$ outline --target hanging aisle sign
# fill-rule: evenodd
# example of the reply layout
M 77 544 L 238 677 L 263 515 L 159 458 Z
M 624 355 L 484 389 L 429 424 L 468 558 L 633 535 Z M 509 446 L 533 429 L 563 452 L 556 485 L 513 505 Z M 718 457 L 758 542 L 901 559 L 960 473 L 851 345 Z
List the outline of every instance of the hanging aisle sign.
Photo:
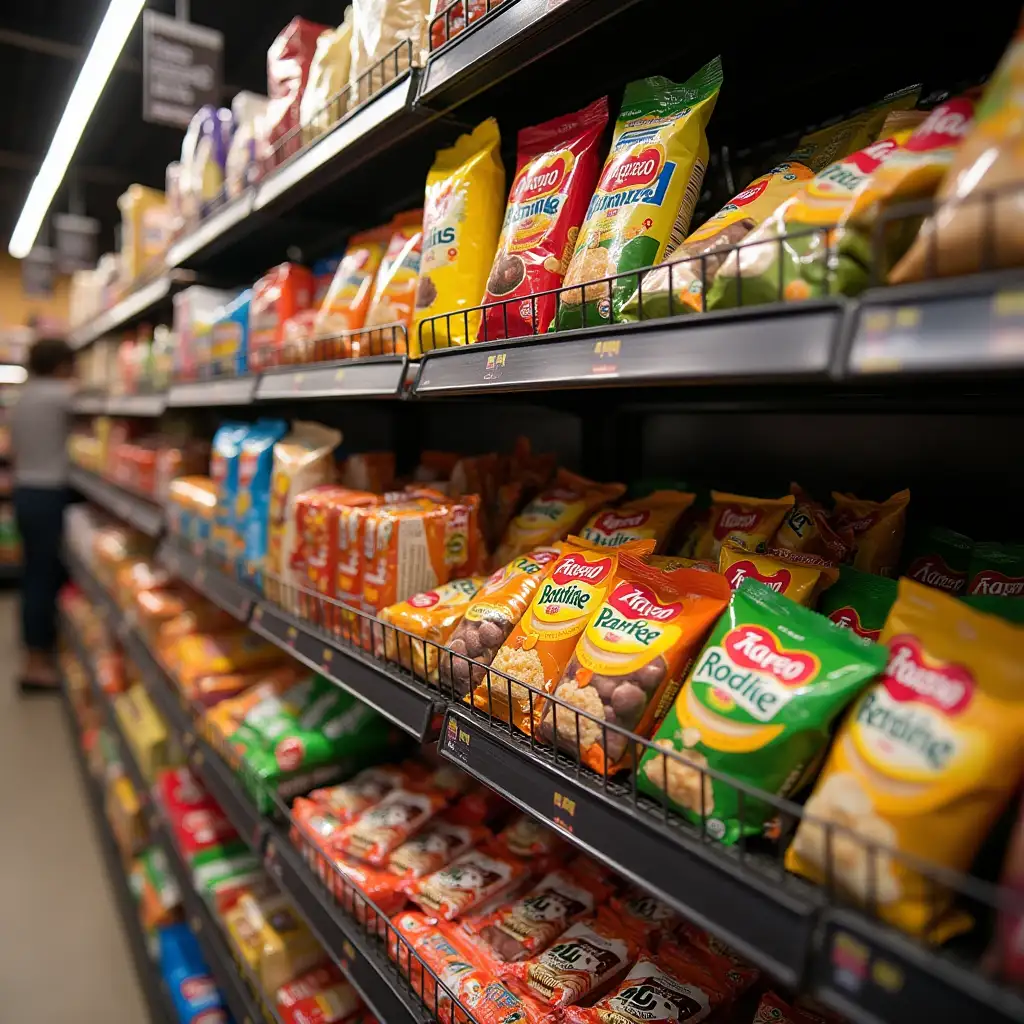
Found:
M 220 103 L 223 83 L 223 34 L 216 30 L 200 26 L 147 9 L 143 13 L 143 118 L 148 122 L 187 129 L 193 115 L 202 105 Z

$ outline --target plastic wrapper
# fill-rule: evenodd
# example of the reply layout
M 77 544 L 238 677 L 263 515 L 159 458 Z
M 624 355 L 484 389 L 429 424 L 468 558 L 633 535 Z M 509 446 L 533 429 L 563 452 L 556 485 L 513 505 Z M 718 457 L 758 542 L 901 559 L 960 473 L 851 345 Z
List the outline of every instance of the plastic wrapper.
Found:
M 406 354 L 408 350 L 408 333 L 412 324 L 422 256 L 423 225 L 423 210 L 413 210 L 397 215 L 390 226 L 391 235 L 376 278 L 373 294 L 365 319 L 366 328 L 381 327 L 381 330 L 370 332 L 368 340 L 352 339 L 352 355 Z
M 345 9 L 344 22 L 336 29 L 326 29 L 317 39 L 316 46 L 300 101 L 299 112 L 303 142 L 308 144 L 327 131 L 345 115 L 348 105 L 348 89 L 351 64 L 352 16 L 353 8 Z
M 1024 597 L 1024 544 L 1005 544 L 993 542 L 980 542 L 974 546 L 967 574 L 967 595 L 973 597 L 984 597 L 1019 598 Z
M 330 358 L 344 358 L 351 355 L 350 340 L 336 336 L 348 331 L 358 331 L 363 327 L 373 291 L 375 278 L 389 240 L 390 230 L 385 226 L 353 236 L 337 269 L 331 285 L 315 320 L 313 331 L 315 337 L 324 338 Z
M 425 43 L 429 0 L 353 0 L 350 76 L 351 100 L 352 105 L 364 103 L 413 64 L 420 64 L 420 55 Z
M 407 890 L 410 899 L 435 916 L 450 921 L 510 889 L 530 872 L 528 865 L 507 853 L 505 849 L 495 843 L 467 851 L 445 866 L 410 885 Z
M 428 822 L 421 831 L 394 850 L 388 862 L 388 870 L 407 881 L 414 881 L 439 870 L 490 836 L 489 830 L 482 826 L 456 824 L 446 815 L 436 817 Z
M 905 528 L 907 507 L 910 501 L 910 490 L 903 490 L 882 502 L 858 498 L 851 494 L 833 492 L 834 501 L 833 522 L 838 530 L 851 532 L 854 539 L 853 567 L 862 571 L 884 576 L 894 576 L 899 563 Z
M 804 606 L 813 607 L 820 593 L 836 582 L 839 577 L 839 568 L 824 564 L 805 564 L 795 559 L 788 558 L 784 552 L 774 549 L 769 553 L 760 554 L 750 552 L 728 541 L 721 546 L 718 569 L 725 577 L 733 590 L 737 590 L 744 579 L 753 579 L 773 590 Z
M 392 852 L 417 832 L 447 804 L 443 794 L 408 788 L 394 789 L 344 828 L 335 838 L 335 847 L 343 853 L 377 866 L 385 865 Z
M 730 540 L 738 546 L 752 552 L 763 550 L 772 540 L 788 512 L 795 504 L 794 496 L 790 495 L 777 499 L 764 499 L 711 491 L 712 505 L 709 519 L 694 548 L 694 558 L 718 560 L 723 542 Z
M 695 495 L 681 491 L 657 490 L 641 498 L 634 499 L 620 506 L 595 512 L 579 530 L 579 537 L 593 544 L 612 547 L 625 544 L 630 541 L 649 540 L 655 544 L 653 550 L 663 550 L 665 545 L 681 517 L 693 503 Z

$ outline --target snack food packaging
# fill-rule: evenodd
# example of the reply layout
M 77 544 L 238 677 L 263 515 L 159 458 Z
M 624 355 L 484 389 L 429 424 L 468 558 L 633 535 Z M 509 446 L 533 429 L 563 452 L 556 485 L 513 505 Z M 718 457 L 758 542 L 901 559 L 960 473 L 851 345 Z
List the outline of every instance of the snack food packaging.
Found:
M 871 905 L 884 920 L 926 940 L 940 942 L 970 925 L 968 915 L 951 909 L 952 892 L 916 868 L 921 861 L 963 874 L 1019 781 L 1024 763 L 1024 666 L 1020 659 L 1024 628 L 974 610 L 952 596 L 903 578 L 880 640 L 888 646 L 888 664 L 880 680 L 864 692 L 841 728 L 786 857 L 786 868 L 820 883 L 827 877 L 847 895 Z M 830 836 L 827 825 L 843 826 Z
M 384 865 L 392 852 L 413 835 L 447 804 L 443 794 L 403 787 L 392 791 L 339 832 L 334 844 L 338 850 L 373 865 Z
M 211 447 L 210 474 L 217 488 L 217 502 L 211 534 L 211 548 L 230 562 L 235 562 L 240 552 L 241 535 L 236 518 L 236 510 L 239 482 L 239 465 L 241 457 L 242 444 L 251 426 L 245 423 L 229 421 L 221 424 L 214 436 Z
M 308 800 L 326 808 L 343 825 L 377 803 L 392 790 L 401 786 L 411 778 L 411 773 L 401 767 L 384 765 L 365 769 L 347 781 L 331 787 L 312 790 L 308 795 Z
M 579 111 L 519 131 L 517 138 L 517 164 L 496 252 L 481 303 L 502 303 L 485 310 L 477 340 L 484 341 L 546 333 L 555 315 L 556 295 L 575 246 L 581 223 L 598 177 L 599 147 L 608 119 L 608 97 L 603 97 Z M 550 290 L 552 294 L 529 297 Z
M 526 877 L 529 871 L 528 865 L 511 856 L 502 848 L 493 843 L 465 852 L 446 866 L 416 881 L 407 890 L 410 899 L 427 912 L 443 920 L 451 921 L 501 894 Z
M 390 227 L 384 226 L 354 235 L 350 240 L 314 322 L 313 332 L 315 339 L 328 339 L 323 342 L 326 350 L 325 358 L 344 358 L 352 355 L 349 339 L 337 336 L 352 331 L 358 331 L 363 327 L 373 291 L 375 278 L 390 237 Z
M 794 497 L 794 503 L 787 513 L 772 542 L 773 547 L 804 556 L 815 556 L 823 561 L 839 564 L 847 560 L 854 547 L 854 537 L 851 529 L 837 530 L 824 506 L 813 498 L 797 484 L 792 483 L 790 489 Z
M 346 112 L 348 100 L 348 82 L 351 63 L 352 7 L 345 9 L 344 22 L 336 29 L 326 29 L 318 37 L 299 105 L 299 117 L 302 128 L 303 143 L 308 144 L 331 128 Z
M 352 339 L 352 355 L 406 354 L 408 347 L 408 334 L 412 323 L 422 255 L 423 226 L 423 209 L 418 209 L 398 214 L 390 224 L 391 235 L 376 278 L 373 294 L 365 319 L 365 327 L 390 327 L 370 333 L 368 343 L 357 337 Z
M 504 848 L 513 856 L 528 862 L 535 873 L 542 874 L 564 862 L 571 853 L 572 849 L 564 839 L 560 837 L 554 829 L 539 822 L 525 814 L 518 814 L 499 832 L 495 839 L 496 844 Z
M 178 640 L 171 653 L 177 681 L 183 686 L 192 685 L 200 676 L 226 673 L 254 669 L 281 661 L 280 651 L 272 644 L 243 627 L 236 627 L 234 631 L 215 635 L 197 634 L 186 636 Z
M 1024 544 L 1005 544 L 990 542 L 979 542 L 974 548 L 968 570 L 967 595 L 974 597 L 986 596 L 1008 598 L 1019 598 L 1024 596 Z
M 630 886 L 621 897 L 613 897 L 610 906 L 621 925 L 635 937 L 642 948 L 652 951 L 657 951 L 662 939 L 680 924 L 679 916 L 665 903 L 650 895 L 637 886 Z
M 913 532 L 904 552 L 905 568 L 902 575 L 921 583 L 954 594 L 960 594 L 966 590 L 974 545 L 970 538 L 943 527 L 932 526 L 925 530 Z
M 470 604 L 451 637 L 448 647 L 456 656 L 441 659 L 440 670 L 442 680 L 452 680 L 456 692 L 463 697 L 468 695 L 472 686 L 479 686 L 488 673 L 486 669 L 525 611 L 544 577 L 561 552 L 559 547 L 542 547 L 514 559 L 491 575 Z
M 339 1024 L 357 1012 L 364 1004 L 351 984 L 345 978 L 335 964 L 329 962 L 317 966 L 279 988 L 275 996 L 277 1010 L 283 1024 Z
M 248 352 L 249 317 L 252 294 L 251 289 L 245 289 L 222 309 L 210 329 L 210 347 L 209 370 L 214 377 L 243 375 L 246 371 Z
M 500 155 L 500 136 L 496 119 L 488 118 L 469 134 L 460 136 L 453 148 L 439 150 L 427 178 L 424 206 L 422 253 L 409 353 L 415 359 L 424 351 L 468 343 L 479 335 L 480 312 L 460 312 L 477 304 L 484 291 L 500 228 L 505 189 L 505 175 Z M 455 316 L 423 323 L 431 317 L 449 313 Z
M 388 870 L 404 880 L 417 880 L 438 871 L 491 835 L 489 830 L 481 825 L 457 824 L 445 813 L 434 818 L 425 825 L 423 829 L 396 849 L 388 859 Z
M 1024 129 L 1024 105 L 1018 85 L 1024 72 L 1024 22 L 1022 18 L 1012 42 L 988 82 L 976 112 L 973 127 L 956 153 L 937 193 L 938 211 L 922 225 L 918 238 L 889 275 L 890 283 L 902 283 L 926 277 L 949 276 L 1024 264 L 1019 190 L 1011 186 L 1019 180 L 1019 148 Z M 988 202 L 985 193 L 995 193 Z
M 599 911 L 596 916 L 576 923 L 563 932 L 552 946 L 537 956 L 523 961 L 505 965 L 500 972 L 502 977 L 515 979 L 533 996 L 552 1006 L 564 1006 L 580 1002 L 592 991 L 613 982 L 616 977 L 625 972 L 636 959 L 638 951 L 637 943 L 625 933 L 609 913 Z
M 623 484 L 600 484 L 560 468 L 552 484 L 532 499 L 510 523 L 494 555 L 494 563 L 504 564 L 516 556 L 532 549 L 558 541 L 574 532 L 596 508 L 620 498 L 626 489 Z
M 595 512 L 579 531 L 579 537 L 593 544 L 613 547 L 637 540 L 653 540 L 655 547 L 651 550 L 659 550 L 663 548 L 680 518 L 694 502 L 695 495 L 687 492 L 668 490 L 656 490 L 643 497 L 631 500 L 620 506 Z
M 708 572 L 717 572 L 717 566 L 713 561 L 695 559 L 677 555 L 668 556 L 652 555 L 647 558 L 648 564 L 666 573 L 679 568 L 690 568 Z
M 467 23 L 471 23 L 497 7 L 503 0 L 432 0 L 429 16 L 430 34 L 430 49 L 434 50 L 459 34 L 466 28 Z
M 788 1003 L 775 993 L 770 991 L 762 995 L 755 1014 L 752 1024 L 823 1024 L 822 1019 L 816 1015 L 807 1013 Z
M 627 552 L 641 558 L 653 549 L 654 540 L 627 542 L 618 547 L 602 547 L 571 536 L 562 546 L 562 553 L 546 573 L 527 608 L 491 663 L 492 667 L 526 684 L 536 693 L 549 692 L 559 681 L 582 633 L 595 609 L 599 607 L 616 576 L 620 554 Z M 531 698 L 528 687 L 501 677 L 490 676 L 473 691 L 473 703 L 493 716 L 512 723 L 523 732 L 532 732 L 533 718 L 541 709 L 540 698 Z
M 747 579 L 732 595 L 727 613 L 722 616 L 694 664 L 674 706 L 658 729 L 654 746 L 681 754 L 682 761 L 648 750 L 641 761 L 637 785 L 646 793 L 669 801 L 684 816 L 727 845 L 761 833 L 776 809 L 768 802 L 703 773 L 708 768 L 783 799 L 798 789 L 815 767 L 829 739 L 832 724 L 847 705 L 886 664 L 885 650 L 862 640 L 759 583 Z
M 443 646 L 447 644 L 468 606 L 485 582 L 485 577 L 469 577 L 451 581 L 434 589 L 414 595 L 406 600 L 381 610 L 379 617 L 382 622 L 396 627 L 375 629 L 375 652 L 413 672 L 417 678 L 436 682 L 438 677 L 438 645 Z M 417 637 L 425 641 L 419 644 Z
M 187 698 L 208 707 L 261 683 L 269 682 L 282 691 L 297 683 L 305 674 L 305 670 L 296 662 L 290 661 L 283 664 L 232 673 L 203 675 L 195 679 L 182 689 Z
M 259 179 L 259 169 L 257 146 L 257 135 L 261 130 L 268 103 L 268 97 L 242 90 L 233 97 L 231 105 L 234 127 L 225 162 L 225 190 L 229 198 L 236 198 Z M 168 178 L 170 178 L 170 167 L 168 167 Z
M 224 1024 L 229 1018 L 219 989 L 210 974 L 197 941 L 185 923 L 179 923 L 156 930 L 160 968 L 175 1012 L 179 1021 L 201 1021 L 205 1024 Z
M 838 625 L 850 629 L 862 638 L 877 641 L 897 595 L 896 580 L 859 571 L 849 566 L 841 566 L 838 582 L 822 595 L 818 608 L 819 612 Z
M 314 286 L 312 274 L 306 267 L 293 263 L 283 263 L 269 271 L 253 285 L 250 303 L 248 370 L 255 372 L 277 365 L 284 340 L 284 326 L 286 321 L 310 307 Z
M 611 147 L 589 206 L 564 278 L 564 286 L 579 285 L 656 264 L 684 238 L 701 188 L 709 153 L 705 130 L 722 84 L 722 63 L 717 56 L 681 86 L 659 76 L 632 82 L 626 88 Z M 630 277 L 561 292 L 557 317 L 557 330 L 598 325 L 619 320 L 622 307 L 637 289 L 638 278 Z
M 907 507 L 910 501 L 910 490 L 902 490 L 883 502 L 860 499 L 851 494 L 833 492 L 834 503 L 833 522 L 837 530 L 851 530 L 854 538 L 853 566 L 862 571 L 884 576 L 894 576 L 899 562 L 905 528 Z
M 576 715 L 563 706 L 558 712 L 549 700 L 540 711 L 540 734 L 543 739 L 574 751 L 578 745 L 582 762 L 603 776 L 630 766 L 627 737 L 620 732 L 605 730 L 599 722 L 609 722 L 639 736 L 649 735 L 674 698 L 687 665 L 730 599 L 729 585 L 721 575 L 683 568 L 666 573 L 623 553 L 614 584 L 609 589 L 604 601 L 595 609 L 553 694 L 572 707 L 591 713 L 598 721 Z
M 361 104 L 415 63 L 420 64 L 420 52 L 426 40 L 426 21 L 430 0 L 355 0 L 352 4 L 353 18 L 350 79 L 351 105 Z
M 188 222 L 193 223 L 223 203 L 225 198 L 224 187 L 226 159 L 232 131 L 232 116 L 229 110 L 205 104 L 193 116 L 182 142 L 180 176 L 183 204 Z
M 718 560 L 723 542 L 728 540 L 750 552 L 757 552 L 767 547 L 795 502 L 793 494 L 777 499 L 755 498 L 715 491 L 711 491 L 712 504 L 708 521 L 697 541 L 694 551 L 695 558 Z
M 839 569 L 830 565 L 807 565 L 786 558 L 783 551 L 761 554 L 749 552 L 730 541 L 723 543 L 720 553 L 718 569 L 725 577 L 733 590 L 737 590 L 744 579 L 753 579 L 772 590 L 804 606 L 813 607 L 819 594 L 833 584 L 839 577 Z

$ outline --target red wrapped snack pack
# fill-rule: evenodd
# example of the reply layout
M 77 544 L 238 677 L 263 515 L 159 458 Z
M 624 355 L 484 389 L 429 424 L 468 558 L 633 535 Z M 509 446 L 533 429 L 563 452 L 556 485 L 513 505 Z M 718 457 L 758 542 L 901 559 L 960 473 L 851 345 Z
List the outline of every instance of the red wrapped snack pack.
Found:
M 362 1000 L 334 963 L 325 963 L 310 970 L 278 989 L 276 996 L 278 1015 L 283 1024 L 339 1024 L 363 1007 Z
M 621 897 L 612 898 L 610 905 L 622 927 L 630 932 L 640 945 L 655 953 L 658 949 L 661 939 L 678 925 L 680 919 L 669 906 L 635 886 L 630 886 Z
M 364 812 L 334 836 L 332 845 L 337 851 L 376 866 L 383 866 L 393 851 L 418 831 L 446 805 L 445 795 L 437 792 L 421 792 L 407 787 L 393 790 L 377 804 Z
M 347 823 L 366 810 L 378 803 L 394 789 L 404 785 L 412 776 L 411 772 L 401 767 L 393 766 L 369 767 L 345 782 L 334 786 L 312 790 L 307 798 L 326 809 L 342 824 Z
M 434 916 L 451 921 L 514 886 L 528 874 L 529 869 L 526 863 L 510 855 L 499 844 L 493 843 L 479 849 L 467 851 L 445 867 L 419 880 L 408 888 L 408 897 Z
M 484 341 L 546 333 L 556 311 L 556 294 L 542 295 L 533 301 L 528 297 L 560 287 L 600 170 L 599 144 L 608 120 L 608 97 L 602 97 L 580 111 L 519 131 L 517 139 L 517 167 L 494 260 L 482 303 L 503 303 L 485 310 L 477 340 Z M 522 301 L 504 304 L 514 298 Z
M 449 820 L 447 813 L 430 821 L 421 831 L 394 850 L 388 862 L 388 870 L 403 879 L 412 880 L 421 878 L 443 867 L 488 837 L 490 833 L 486 827 L 456 824 Z
M 496 842 L 515 857 L 527 861 L 534 874 L 544 874 L 565 860 L 572 852 L 571 846 L 555 833 L 553 829 L 538 822 L 525 814 L 519 814 L 496 836 Z

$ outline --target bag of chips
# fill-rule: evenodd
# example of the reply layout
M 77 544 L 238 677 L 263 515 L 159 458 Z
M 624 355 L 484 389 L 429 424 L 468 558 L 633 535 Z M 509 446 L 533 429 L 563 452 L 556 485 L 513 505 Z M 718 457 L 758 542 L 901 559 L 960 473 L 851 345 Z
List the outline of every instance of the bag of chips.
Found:
M 622 896 L 613 898 L 610 903 L 610 908 L 615 914 L 620 922 L 637 940 L 643 948 L 653 952 L 657 951 L 662 940 L 680 924 L 680 917 L 664 902 L 650 895 L 643 889 L 635 885 L 629 887 Z
M 723 81 L 720 58 L 715 57 L 682 86 L 662 77 L 647 78 L 627 84 L 610 152 L 599 179 L 563 282 L 567 286 L 594 282 L 621 272 L 643 269 L 658 263 L 684 239 L 701 187 L 709 153 L 705 131 Z M 636 290 L 639 279 L 632 276 L 561 292 L 556 329 L 560 330 L 618 322 L 623 306 Z
M 888 664 L 880 680 L 864 691 L 840 730 L 785 860 L 787 868 L 820 883 L 827 879 L 850 897 L 869 904 L 884 920 L 928 941 L 941 942 L 971 925 L 967 914 L 951 909 L 953 894 L 936 879 L 919 872 L 914 861 L 965 874 L 990 828 L 1009 799 L 1024 770 L 1024 664 L 1024 628 L 974 610 L 949 594 L 903 579 L 880 640 L 888 646 Z
M 839 564 L 846 562 L 855 544 L 852 530 L 837 530 L 830 520 L 827 510 L 797 484 L 793 483 L 790 488 L 795 500 L 793 505 L 787 513 L 772 542 L 774 547 L 794 553 L 816 556 L 824 561 Z
M 638 540 L 652 540 L 655 546 L 652 550 L 659 550 L 663 548 L 680 518 L 694 502 L 695 494 L 672 490 L 656 490 L 643 497 L 631 500 L 620 506 L 595 512 L 579 531 L 579 537 L 593 544 L 612 547 Z
M 556 297 L 553 290 L 560 286 L 575 245 L 586 208 L 596 184 L 599 165 L 598 147 L 608 120 L 608 98 L 603 97 L 577 112 L 519 131 L 517 139 L 517 167 L 508 200 L 503 227 L 482 303 L 501 303 L 485 310 L 478 340 L 483 341 L 545 333 L 555 315 Z M 550 290 L 536 299 L 529 297 Z
M 776 810 L 771 804 L 705 773 L 707 768 L 784 799 L 796 790 L 814 767 L 828 742 L 832 724 L 857 693 L 885 666 L 885 650 L 862 640 L 760 584 L 748 579 L 733 593 L 728 612 L 722 616 L 694 664 L 674 706 L 658 730 L 654 746 L 683 755 L 681 760 L 648 750 L 642 759 L 637 783 L 642 791 L 669 801 L 684 816 L 724 843 L 733 844 L 745 836 L 759 835 Z
M 967 595 L 974 597 L 985 596 L 1008 598 L 1024 598 L 1024 544 L 1005 544 L 993 542 L 980 542 L 975 545 L 968 569 Z
M 443 809 L 447 801 L 442 793 L 405 787 L 393 790 L 377 803 L 361 814 L 334 837 L 334 847 L 342 852 L 373 865 L 384 866 L 393 851 L 418 831 L 436 814 Z
M 363 327 L 373 290 L 375 278 L 389 240 L 389 228 L 385 226 L 355 235 L 351 238 L 314 322 L 313 335 L 317 338 L 333 337 L 346 332 L 359 330 Z M 344 358 L 353 354 L 347 338 L 336 338 L 327 344 L 327 358 Z
M 835 505 L 832 517 L 835 528 L 840 531 L 850 530 L 854 538 L 853 566 L 862 571 L 884 576 L 894 576 L 899 562 L 905 528 L 907 507 L 910 501 L 910 490 L 902 490 L 883 502 L 860 499 L 851 494 L 832 492 Z
M 822 596 L 818 608 L 819 612 L 836 624 L 849 629 L 862 638 L 877 641 L 897 594 L 897 582 L 892 579 L 858 571 L 849 566 L 842 566 L 838 582 Z
M 738 590 L 741 583 L 746 579 L 753 579 L 782 595 L 804 606 L 813 607 L 820 593 L 836 582 L 839 577 L 839 569 L 829 565 L 810 565 L 791 560 L 782 552 L 759 554 L 749 552 L 728 540 L 721 547 L 718 570 L 725 576 L 732 590 Z
M 729 601 L 730 589 L 723 576 L 682 568 L 667 574 L 624 553 L 620 558 L 618 573 L 603 602 L 595 609 L 553 694 L 571 707 L 559 707 L 548 701 L 540 710 L 540 737 L 578 754 L 584 763 L 600 774 L 611 773 L 630 766 L 627 737 L 621 732 L 605 729 L 601 723 L 609 722 L 640 736 L 648 736 L 675 695 L 684 669 Z M 570 708 L 578 708 L 594 716 L 595 720 L 575 714 Z
M 409 354 L 416 359 L 424 351 L 469 343 L 479 335 L 480 311 L 465 314 L 461 311 L 477 305 L 484 291 L 500 228 L 502 207 L 505 196 L 505 175 L 500 156 L 500 138 L 497 122 L 491 117 L 477 126 L 471 134 L 460 136 L 453 147 L 438 151 L 427 179 L 424 206 L 422 254 Z M 454 316 L 433 320 L 429 318 L 450 313 Z
M 970 538 L 945 528 L 932 526 L 922 531 L 915 531 L 911 536 L 905 556 L 906 567 L 902 575 L 921 583 L 954 594 L 960 594 L 966 590 L 974 545 Z
M 693 557 L 717 561 L 723 543 L 728 540 L 750 552 L 762 551 L 768 546 L 787 513 L 795 504 L 794 496 L 790 495 L 777 499 L 765 499 L 748 497 L 716 491 L 711 491 L 712 505 L 708 520 L 695 544 Z
M 407 348 L 407 337 L 412 321 L 421 260 L 423 211 L 418 209 L 397 214 L 390 226 L 391 235 L 377 274 L 372 296 L 365 320 L 365 328 L 387 326 L 391 328 L 369 332 L 368 341 L 364 342 L 357 337 L 352 339 L 352 355 L 406 354 Z
M 420 879 L 406 889 L 410 898 L 427 912 L 441 919 L 451 921 L 505 892 L 527 876 L 529 868 L 526 863 L 511 856 L 502 848 L 493 843 L 479 848 L 467 851 L 446 866 Z

